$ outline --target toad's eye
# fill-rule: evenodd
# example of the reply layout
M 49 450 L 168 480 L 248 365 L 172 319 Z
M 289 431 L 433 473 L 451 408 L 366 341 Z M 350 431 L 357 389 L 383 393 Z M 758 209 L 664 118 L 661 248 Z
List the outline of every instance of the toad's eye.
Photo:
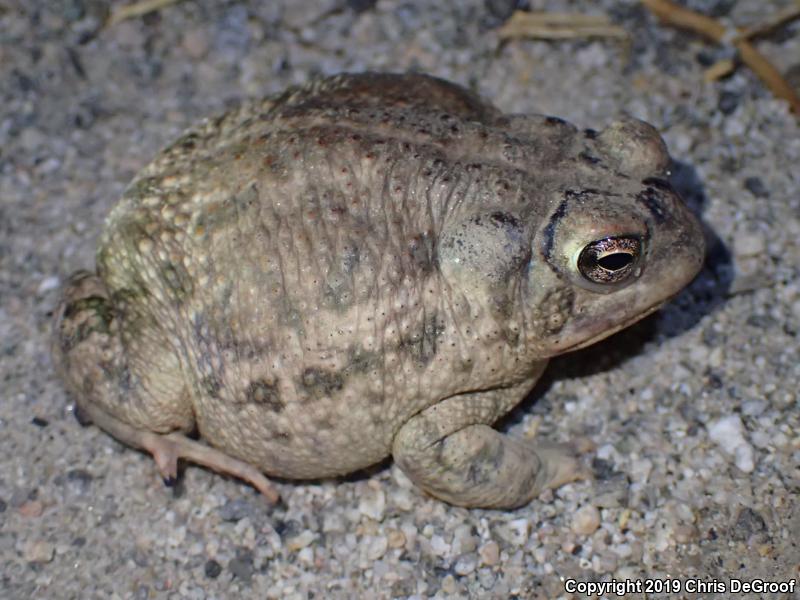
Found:
M 637 266 L 641 253 L 641 240 L 635 236 L 619 236 L 606 238 L 589 243 L 581 250 L 577 262 L 578 268 L 583 277 L 593 283 L 602 284 L 615 284 L 626 280 L 637 273 Z

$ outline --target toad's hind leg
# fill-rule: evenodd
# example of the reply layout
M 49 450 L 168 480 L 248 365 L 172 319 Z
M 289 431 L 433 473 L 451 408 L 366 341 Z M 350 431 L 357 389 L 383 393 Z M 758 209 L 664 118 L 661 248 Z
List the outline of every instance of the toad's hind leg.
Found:
M 520 392 L 512 388 L 463 394 L 446 399 L 419 413 L 401 428 L 393 442 L 393 455 L 396 462 L 416 484 L 431 494 L 452 504 L 470 507 L 497 508 L 516 508 L 530 501 L 545 489 L 558 487 L 570 481 L 588 476 L 579 462 L 565 447 L 540 444 L 503 434 L 488 426 L 521 398 Z
M 181 433 L 160 434 L 145 430 L 134 428 L 94 405 L 90 405 L 80 409 L 93 423 L 117 439 L 130 445 L 147 451 L 151 453 L 166 484 L 171 485 L 177 478 L 177 460 L 183 459 L 250 482 L 270 503 L 276 503 L 279 499 L 279 495 L 265 476 L 252 465 L 233 458 L 204 444 L 188 438 Z
M 155 319 L 137 319 L 127 324 L 111 302 L 106 285 L 96 276 L 87 272 L 77 272 L 66 282 L 62 301 L 55 314 L 53 352 L 56 366 L 74 397 L 79 413 L 122 442 L 150 452 L 166 482 L 172 482 L 177 475 L 177 461 L 182 458 L 249 481 L 271 501 L 277 501 L 277 494 L 263 475 L 251 465 L 237 460 L 203 444 L 187 438 L 184 434 L 194 429 L 195 423 L 188 389 L 181 374 L 178 356 L 159 330 Z M 122 339 L 132 340 L 126 345 Z

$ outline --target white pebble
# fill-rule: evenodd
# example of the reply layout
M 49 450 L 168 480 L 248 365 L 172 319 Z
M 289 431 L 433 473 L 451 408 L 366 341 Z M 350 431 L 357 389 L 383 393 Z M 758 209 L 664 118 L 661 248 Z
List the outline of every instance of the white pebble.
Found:
M 699 344 L 691 346 L 689 353 L 689 358 L 693 365 L 702 365 L 707 364 L 709 357 L 709 348 L 704 345 Z
M 471 574 L 477 568 L 477 557 L 473 554 L 464 554 L 455 563 L 454 570 L 458 575 L 463 576 Z
M 404 489 L 396 489 L 392 494 L 391 498 L 393 506 L 402 511 L 406 512 L 411 511 L 414 507 L 415 498 L 411 491 Z
M 50 276 L 42 280 L 37 290 L 38 295 L 42 295 L 60 286 L 60 279 L 55 276 Z
M 652 470 L 653 466 L 652 462 L 647 459 L 637 459 L 632 462 L 631 467 L 631 476 L 634 481 L 641 483 L 646 483 Z
M 657 552 L 661 553 L 667 550 L 672 544 L 672 529 L 664 528 L 657 528 L 654 541 L 653 546 Z
M 388 539 L 384 536 L 376 536 L 369 541 L 367 548 L 367 558 L 373 561 L 377 560 L 383 557 L 388 548 Z
M 328 512 L 323 516 L 322 531 L 326 533 L 330 533 L 335 532 L 340 533 L 345 531 L 345 525 L 341 514 Z
M 584 69 L 588 72 L 602 68 L 608 61 L 608 54 L 604 46 L 594 41 L 583 48 L 578 50 L 573 56 L 573 60 L 579 64 Z
M 405 544 L 407 548 L 413 548 L 416 543 L 418 536 L 418 531 L 416 527 L 413 523 L 405 522 L 401 524 L 400 529 L 406 541 Z
M 735 118 L 729 118 L 724 121 L 723 130 L 726 138 L 729 138 L 743 136 L 746 132 L 746 126 L 743 120 L 733 117 Z
M 617 453 L 614 447 L 610 444 L 606 444 L 599 447 L 596 452 L 597 457 L 604 460 L 613 460 Z
M 586 505 L 578 510 L 573 517 L 572 522 L 572 531 L 581 535 L 590 535 L 598 529 L 601 521 L 599 509 L 592 505 Z
M 611 549 L 615 554 L 621 558 L 627 558 L 631 556 L 632 552 L 630 544 L 626 543 L 621 543 L 611 547 Z
M 755 399 L 744 402 L 742 406 L 742 413 L 748 416 L 758 416 L 766 410 L 768 406 L 766 401 L 762 399 Z
M 463 523 L 455 529 L 453 537 L 452 548 L 454 555 L 460 555 L 474 551 L 477 548 L 478 538 L 472 534 L 472 527 Z
M 720 367 L 723 364 L 725 355 L 721 346 L 720 346 L 713 349 L 709 355 L 708 359 L 708 363 L 711 367 L 716 368 Z
M 753 447 L 748 444 L 744 444 L 736 447 L 735 454 L 734 452 L 736 466 L 744 473 L 750 473 L 755 469 L 754 458 L 754 452 Z
M 727 454 L 733 456 L 737 467 L 744 472 L 748 473 L 754 470 L 754 453 L 753 448 L 746 440 L 744 436 L 744 428 L 741 419 L 738 415 L 729 415 L 711 422 L 708 426 L 709 437 Z
M 672 133 L 669 145 L 671 152 L 673 152 L 675 156 L 685 155 L 689 153 L 695 140 L 696 135 L 690 135 L 684 131 Z
M 298 552 L 298 561 L 303 564 L 307 565 L 311 565 L 314 561 L 314 553 L 312 547 L 305 547 Z
M 430 541 L 430 546 L 433 553 L 438 556 L 444 556 L 448 554 L 451 547 L 442 537 L 438 535 L 433 535 Z
M 379 522 L 383 520 L 386 506 L 386 497 L 384 492 L 380 489 L 368 489 L 362 496 L 359 502 L 359 511 L 365 516 Z
M 734 248 L 736 256 L 760 256 L 764 254 L 766 250 L 766 242 L 762 233 L 758 232 L 738 232 L 734 238 Z

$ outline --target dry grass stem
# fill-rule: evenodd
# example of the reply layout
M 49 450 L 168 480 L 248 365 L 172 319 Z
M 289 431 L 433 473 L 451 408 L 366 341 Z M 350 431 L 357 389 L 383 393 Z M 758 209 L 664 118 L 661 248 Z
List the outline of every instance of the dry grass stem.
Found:
M 729 75 L 735 70 L 735 62 L 731 59 L 724 59 L 715 63 L 704 72 L 704 80 L 707 82 L 713 82 Z
M 773 17 L 768 22 L 743 30 L 739 37 L 749 40 L 764 36 L 796 19 L 800 18 L 800 1 L 796 1 L 796 6 L 792 6 L 788 7 Z
M 800 114 L 800 98 L 775 67 L 747 39 L 786 22 L 794 17 L 788 11 L 769 21 L 767 25 L 755 28 L 751 32 L 745 31 L 731 40 L 732 44 L 738 51 L 742 61 L 760 78 L 776 97 L 786 100 L 795 114 Z M 668 0 L 641 0 L 646 7 L 664 22 L 674 26 L 695 32 L 717 43 L 725 43 L 728 29 L 714 19 L 679 6 Z
M 541 39 L 568 39 L 594 37 L 606 37 L 622 39 L 628 38 L 628 34 L 624 28 L 612 24 L 608 18 L 603 16 L 557 13 L 531 13 L 517 10 L 506 23 L 498 30 L 498 34 L 502 40 L 523 37 Z
M 182 0 L 140 0 L 132 4 L 119 7 L 114 9 L 105 25 L 110 27 L 125 20 L 139 17 L 158 10 L 181 1 Z

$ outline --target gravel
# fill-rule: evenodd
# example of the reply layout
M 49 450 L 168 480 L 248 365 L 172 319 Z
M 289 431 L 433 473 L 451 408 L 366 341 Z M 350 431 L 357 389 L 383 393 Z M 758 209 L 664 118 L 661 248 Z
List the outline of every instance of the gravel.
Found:
M 540 0 L 526 3 L 538 10 L 608 14 L 632 35 L 628 43 L 601 39 L 557 41 L 512 40 L 500 45 L 495 31 L 516 3 L 506 0 L 263 2 L 192 0 L 105 28 L 106 1 L 28 2 L 0 2 L 0 488 L 0 595 L 4 598 L 365 598 L 568 597 L 563 582 L 657 577 L 788 581 L 800 570 L 800 402 L 796 391 L 800 373 L 800 131 L 797 118 L 743 67 L 721 82 L 704 82 L 704 69 L 731 53 L 688 34 L 660 26 L 635 0 Z M 176 488 L 164 488 L 149 457 L 124 447 L 97 429 L 79 427 L 50 361 L 49 323 L 61 283 L 74 269 L 90 267 L 104 217 L 134 173 L 187 125 L 249 96 L 272 93 L 320 74 L 366 69 L 426 71 L 467 85 L 508 111 L 553 113 L 585 127 L 600 127 L 623 112 L 648 120 L 661 130 L 676 160 L 672 181 L 703 220 L 710 240 L 707 266 L 695 282 L 655 316 L 590 348 L 554 360 L 537 390 L 502 426 L 518 436 L 533 432 L 552 441 L 588 440 L 595 449 L 584 458 L 596 477 L 562 487 L 515 511 L 464 510 L 426 497 L 391 463 L 339 481 L 276 483 L 284 502 L 271 508 L 245 484 L 190 465 Z M 687 2 L 743 26 L 755 25 L 791 3 L 781 0 Z M 798 72 L 800 23 L 794 23 L 756 44 L 784 72 Z

